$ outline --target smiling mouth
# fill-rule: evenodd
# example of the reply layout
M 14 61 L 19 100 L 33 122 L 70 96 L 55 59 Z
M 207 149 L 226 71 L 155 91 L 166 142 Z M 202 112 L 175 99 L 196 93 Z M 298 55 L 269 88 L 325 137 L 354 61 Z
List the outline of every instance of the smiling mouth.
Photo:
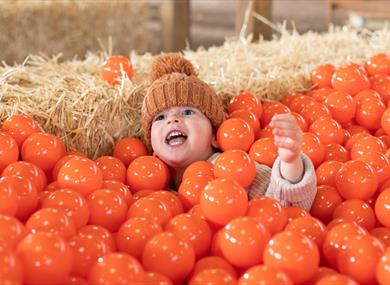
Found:
M 179 130 L 175 130 L 170 132 L 169 132 L 167 136 L 166 135 L 165 143 L 169 145 L 170 146 L 177 146 L 181 145 L 185 143 L 188 137 L 185 133 Z

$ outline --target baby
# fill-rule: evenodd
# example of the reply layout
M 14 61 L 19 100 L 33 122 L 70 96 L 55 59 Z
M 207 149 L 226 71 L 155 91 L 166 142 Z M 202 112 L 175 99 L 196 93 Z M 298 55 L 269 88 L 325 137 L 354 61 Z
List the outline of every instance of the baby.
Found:
M 167 54 L 158 56 L 152 64 L 151 73 L 152 83 L 148 90 L 143 102 L 142 111 L 142 126 L 146 143 L 153 153 L 171 168 L 173 181 L 177 188 L 181 181 L 184 170 L 193 162 L 203 160 L 214 162 L 218 156 L 215 132 L 224 119 L 224 111 L 220 98 L 211 87 L 196 77 L 195 71 L 191 63 L 179 54 Z M 270 126 L 272 128 L 279 155 L 271 170 L 267 165 L 256 164 L 257 173 L 254 181 L 247 191 L 250 198 L 267 195 L 277 200 L 284 206 L 299 206 L 309 211 L 316 194 L 316 175 L 312 164 L 309 158 L 301 152 L 302 132 L 294 118 L 291 114 L 280 114 L 273 117 Z

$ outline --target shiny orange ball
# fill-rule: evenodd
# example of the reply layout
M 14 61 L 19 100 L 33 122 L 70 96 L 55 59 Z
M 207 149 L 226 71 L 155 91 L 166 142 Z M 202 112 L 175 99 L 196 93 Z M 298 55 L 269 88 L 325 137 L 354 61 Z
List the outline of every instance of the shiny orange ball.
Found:
M 254 132 L 251 126 L 245 121 L 241 119 L 233 118 L 225 121 L 220 125 L 217 131 L 217 135 L 216 135 L 218 146 L 224 151 L 234 149 L 240 149 L 244 151 L 248 151 L 254 141 Z
M 350 160 L 343 165 L 338 172 L 335 177 L 335 181 L 336 187 L 341 196 L 346 199 L 358 199 L 365 200 L 370 198 L 376 191 L 378 187 L 378 178 L 372 167 L 368 163 L 358 160 Z
M 167 168 L 165 164 L 158 158 L 154 156 L 140 156 L 133 160 L 130 164 L 127 170 L 127 182 L 132 192 L 136 192 L 142 190 L 150 189 L 151 190 L 161 190 L 165 188 L 169 180 L 169 173 Z

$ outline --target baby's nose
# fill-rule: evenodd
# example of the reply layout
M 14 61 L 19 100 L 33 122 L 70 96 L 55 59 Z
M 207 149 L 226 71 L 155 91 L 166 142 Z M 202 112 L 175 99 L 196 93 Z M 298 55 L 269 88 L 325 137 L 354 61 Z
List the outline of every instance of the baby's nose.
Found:
M 170 117 L 167 122 L 169 123 L 167 124 L 175 123 L 179 123 L 180 122 L 179 118 L 175 117 Z

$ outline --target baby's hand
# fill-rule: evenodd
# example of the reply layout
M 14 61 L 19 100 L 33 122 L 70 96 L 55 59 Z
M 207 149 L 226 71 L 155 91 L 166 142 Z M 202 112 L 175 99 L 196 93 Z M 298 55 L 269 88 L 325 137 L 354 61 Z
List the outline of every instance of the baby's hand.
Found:
M 292 114 L 286 113 L 288 114 L 278 114 L 274 115 L 269 125 L 273 130 L 275 144 L 278 148 L 278 153 L 281 160 L 287 163 L 292 162 L 300 155 L 301 152 L 302 136 L 303 138 L 302 131 L 299 126 Z

